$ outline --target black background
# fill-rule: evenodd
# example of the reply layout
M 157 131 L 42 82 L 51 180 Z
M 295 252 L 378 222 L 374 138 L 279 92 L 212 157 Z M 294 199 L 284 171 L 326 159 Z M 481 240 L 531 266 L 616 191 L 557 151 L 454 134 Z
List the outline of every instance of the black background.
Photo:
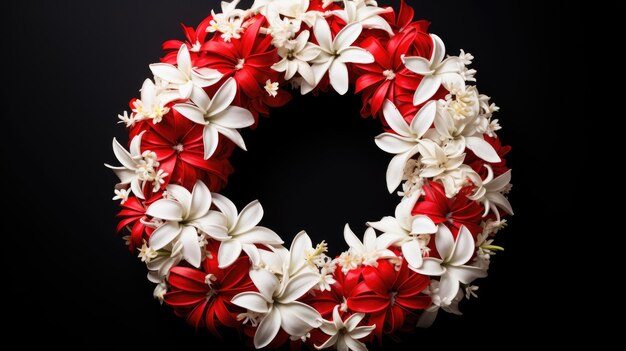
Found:
M 179 21 L 195 27 L 218 1 L 75 1 L 25 1 L 12 4 L 7 14 L 9 66 L 4 67 L 8 109 L 4 115 L 2 163 L 4 221 L 3 288 L 5 317 L 15 331 L 25 331 L 53 343 L 101 346 L 111 344 L 151 348 L 161 344 L 219 349 L 227 344 L 202 331 L 197 332 L 152 299 L 152 284 L 145 279 L 145 268 L 114 233 L 116 205 L 111 199 L 115 176 L 101 164 L 115 161 L 110 145 L 113 136 L 126 140 L 125 132 L 116 117 L 137 94 L 143 80 L 150 75 L 147 65 L 161 57 L 160 45 L 165 39 L 182 38 Z M 409 1 L 416 10 L 416 19 L 432 20 L 431 32 L 441 35 L 452 55 L 462 48 L 474 54 L 479 90 L 491 96 L 500 107 L 501 139 L 515 147 L 508 160 L 514 169 L 511 201 L 517 214 L 497 239 L 507 250 L 495 257 L 489 278 L 480 281 L 479 299 L 462 303 L 463 317 L 441 314 L 432 328 L 404 338 L 400 347 L 423 344 L 464 346 L 468 343 L 495 347 L 532 341 L 545 322 L 542 316 L 553 308 L 540 280 L 542 272 L 536 256 L 546 248 L 538 237 L 550 235 L 551 229 L 542 225 L 544 217 L 567 216 L 573 204 L 567 177 L 543 181 L 541 175 L 561 168 L 568 162 L 555 156 L 560 150 L 557 126 L 560 121 L 560 89 L 554 89 L 561 68 L 546 64 L 560 54 L 560 18 L 558 2 L 550 6 L 534 1 L 453 1 L 425 0 Z M 275 110 L 270 119 L 262 119 L 258 130 L 243 132 L 249 152 L 236 151 L 233 160 L 236 170 L 224 192 L 240 207 L 258 198 L 266 210 L 263 223 L 288 239 L 304 228 L 316 242 L 326 238 L 335 254 L 343 248 L 342 227 L 347 221 L 360 236 L 366 221 L 392 214 L 398 197 L 387 194 L 383 175 L 390 157 L 375 146 L 372 138 L 380 132 L 379 121 L 359 118 L 360 99 L 350 94 L 342 98 L 333 93 L 320 97 L 296 97 L 289 106 Z M 243 346 L 243 342 L 230 338 L 227 343 L 232 350 Z M 380 0 L 379 5 L 398 4 Z M 269 141 L 282 140 L 282 147 Z

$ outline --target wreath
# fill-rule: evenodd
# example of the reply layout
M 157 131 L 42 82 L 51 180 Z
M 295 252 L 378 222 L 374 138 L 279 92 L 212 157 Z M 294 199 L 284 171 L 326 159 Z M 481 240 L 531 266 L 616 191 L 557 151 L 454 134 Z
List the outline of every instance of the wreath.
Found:
M 403 0 L 399 9 L 378 7 L 373 0 L 256 0 L 251 9 L 237 9 L 237 1 L 221 3 L 221 12 L 213 12 L 196 28 L 183 26 L 186 41 L 166 40 L 161 62 L 149 65 L 154 77 L 143 82 L 139 97 L 130 101 L 130 111 L 118 116 L 131 135 L 128 150 L 113 138 L 113 151 L 121 166 L 109 166 L 119 178 L 113 200 L 120 200 L 118 232 L 129 232 L 123 239 L 148 267 L 148 279 L 157 284 L 153 295 L 196 328 L 206 328 L 217 336 L 221 327 L 237 328 L 251 337 L 256 348 L 302 343 L 319 348 L 366 350 L 364 343 L 382 339 L 383 335 L 431 325 L 439 310 L 459 314 L 458 302 L 476 295 L 475 279 L 486 277 L 491 255 L 502 248 L 493 244 L 493 236 L 507 224 L 503 216 L 514 212 L 505 196 L 510 189 L 511 172 L 503 159 L 510 147 L 502 146 L 495 133 L 501 128 L 492 115 L 499 109 L 472 84 L 476 71 L 468 68 L 474 56 L 461 50 L 459 56 L 446 56 L 444 43 L 437 35 L 428 33 L 428 21 L 413 21 L 414 11 Z M 282 106 L 290 100 L 290 89 L 305 94 L 332 90 L 344 95 L 352 83 L 363 98 L 362 117 L 380 118 L 385 131 L 374 139 L 381 150 L 393 155 L 385 174 L 389 193 L 398 190 L 399 202 L 394 215 L 369 223 L 362 240 L 346 224 L 343 234 L 349 248 L 334 259 L 328 256 L 325 241 L 315 245 L 304 231 L 296 235 L 288 250 L 280 236 L 260 224 L 264 210 L 257 200 L 240 209 L 220 193 L 233 169 L 228 159 L 235 148 L 247 149 L 238 129 L 256 126 L 260 116 L 268 116 L 270 107 Z

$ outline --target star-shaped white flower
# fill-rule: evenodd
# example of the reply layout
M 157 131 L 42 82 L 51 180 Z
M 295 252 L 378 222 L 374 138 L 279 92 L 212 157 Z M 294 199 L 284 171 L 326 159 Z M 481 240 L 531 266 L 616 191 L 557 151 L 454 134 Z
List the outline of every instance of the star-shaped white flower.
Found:
M 228 238 L 226 231 L 226 221 L 224 215 L 216 211 L 210 210 L 212 202 L 211 192 L 203 182 L 198 180 L 191 193 L 182 186 L 171 184 L 166 187 L 167 198 L 161 199 L 155 202 L 148 207 L 146 214 L 164 221 L 152 234 L 149 240 L 149 245 L 153 250 L 158 250 L 175 241 L 180 241 L 182 245 L 182 256 L 191 265 L 199 267 L 202 257 L 202 250 L 198 230 L 217 240 L 223 240 Z
M 177 66 L 165 63 L 159 63 L 151 64 L 150 68 L 153 74 L 157 77 L 168 83 L 169 90 L 163 92 L 159 95 L 161 100 L 164 104 L 179 99 L 185 100 L 190 99 L 196 103 L 200 96 L 204 91 L 202 88 L 215 84 L 222 78 L 222 74 L 216 70 L 205 68 L 198 70 L 193 69 L 189 52 L 187 47 L 184 43 L 180 48 L 177 57 Z
M 332 11 L 332 14 L 342 19 L 346 24 L 355 23 L 360 23 L 365 29 L 381 29 L 393 36 L 394 34 L 388 22 L 380 16 L 380 14 L 392 11 L 391 8 L 383 8 L 376 6 L 367 6 L 366 0 L 344 0 L 344 9 Z
M 113 170 L 120 180 L 116 187 L 118 189 L 122 189 L 129 186 L 132 193 L 140 199 L 144 199 L 143 187 L 147 181 L 152 183 L 157 192 L 164 180 L 163 180 L 168 174 L 158 169 L 159 163 L 156 159 L 156 154 L 147 150 L 142 153 L 140 148 L 143 132 L 131 139 L 130 152 L 120 145 L 118 141 L 114 138 L 112 144 L 114 154 L 122 166 L 113 166 L 106 164 L 104 165 Z
M 320 329 L 326 334 L 331 337 L 321 345 L 315 345 L 316 349 L 325 349 L 336 345 L 337 351 L 346 351 L 350 350 L 357 351 L 367 351 L 366 345 L 358 340 L 367 336 L 376 328 L 376 324 L 369 326 L 358 326 L 365 316 L 365 313 L 356 313 L 350 316 L 344 322 L 339 313 L 339 306 L 334 307 L 332 320 L 323 320 Z
M 162 101 L 161 96 L 158 95 L 159 92 L 152 80 L 146 79 L 143 84 L 141 90 L 141 99 L 138 99 L 133 102 L 133 107 L 132 112 L 134 112 L 133 118 L 128 118 L 125 113 L 125 118 L 120 118 L 125 122 L 127 126 L 132 126 L 136 121 L 140 121 L 146 119 L 151 119 L 155 123 L 161 122 L 163 116 L 169 112 L 169 107 L 165 107 L 165 103 Z
M 437 226 L 428 216 L 422 215 L 411 216 L 411 212 L 420 195 L 419 193 L 415 193 L 410 196 L 403 198 L 396 208 L 395 213 L 395 217 L 388 216 L 384 217 L 378 222 L 367 222 L 369 226 L 382 232 L 378 239 L 380 241 L 401 247 L 403 255 L 410 267 L 417 268 L 422 266 L 423 260 L 422 258 L 429 240 L 425 235 L 434 234 L 437 230 Z
M 389 164 L 386 175 L 387 186 L 390 193 L 394 191 L 401 183 L 407 161 L 413 156 L 418 153 L 418 147 L 424 135 L 432 125 L 437 111 L 437 106 L 436 102 L 430 102 L 424 105 L 417 113 L 409 125 L 405 120 L 401 113 L 391 101 L 387 100 L 383 106 L 383 113 L 385 118 L 391 129 L 397 134 L 391 133 L 382 133 L 376 137 L 375 142 L 382 150 L 395 155 Z
M 429 287 L 422 292 L 432 297 L 432 305 L 425 309 L 418 320 L 417 327 L 422 328 L 430 327 L 433 323 L 440 309 L 444 310 L 446 312 L 458 315 L 462 315 L 459 309 L 459 302 L 463 299 L 463 294 L 460 289 L 457 293 L 455 297 L 440 296 L 440 282 L 433 279 Z
M 237 129 L 247 127 L 254 123 L 254 118 L 249 110 L 236 106 L 230 106 L 237 93 L 237 85 L 235 80 L 231 77 L 218 89 L 212 99 L 201 89 L 195 101 L 195 105 L 187 103 L 179 104 L 174 105 L 174 109 L 187 118 L 196 123 L 204 125 L 203 137 L 204 147 L 204 159 L 210 158 L 218 147 L 219 133 L 232 141 L 245 151 L 246 147 L 242 137 Z
M 445 151 L 437 144 L 431 140 L 426 139 L 422 141 L 417 145 L 417 149 L 421 156 L 420 160 L 424 167 L 422 169 L 420 175 L 425 178 L 436 177 L 446 172 L 450 172 L 454 171 L 462 165 L 465 157 L 464 153 L 453 155 L 447 155 Z
M 311 329 L 319 327 L 321 323 L 321 317 L 317 311 L 309 305 L 296 301 L 319 283 L 319 274 L 311 272 L 301 272 L 292 277 L 288 274 L 282 276 L 280 280 L 272 273 L 264 269 L 252 269 L 250 273 L 250 277 L 257 288 L 260 292 L 245 292 L 237 295 L 230 301 L 234 304 L 254 313 L 263 314 L 254 337 L 254 345 L 257 349 L 264 348 L 275 338 L 281 328 L 291 336 L 298 337 L 306 335 Z
M 315 85 L 315 79 L 313 71 L 308 62 L 316 58 L 320 53 L 320 49 L 316 45 L 309 43 L 310 32 L 306 30 L 300 33 L 295 39 L 289 41 L 289 45 L 278 49 L 277 51 L 282 60 L 272 66 L 273 69 L 279 72 L 285 72 L 285 80 L 290 80 L 298 72 L 306 82 L 311 85 Z
M 462 88 L 465 84 L 465 80 L 462 74 L 464 72 L 465 66 L 463 62 L 459 57 L 453 56 L 444 59 L 445 55 L 445 46 L 442 40 L 436 34 L 430 34 L 433 41 L 433 48 L 431 56 L 429 60 L 419 56 L 403 57 L 403 62 L 408 69 L 418 74 L 424 76 L 415 92 L 413 104 L 417 105 L 421 104 L 431 98 L 443 83 L 447 87 Z
M 377 237 L 373 228 L 367 228 L 363 238 L 363 242 L 361 242 L 351 229 L 347 223 L 344 228 L 344 239 L 349 246 L 350 254 L 355 257 L 359 257 L 361 261 L 361 264 L 368 266 L 377 266 L 377 260 L 381 258 L 394 258 L 397 256 L 387 247 L 391 246 L 392 242 L 390 242 L 383 237 Z
M 435 130 L 439 139 L 444 142 L 444 150 L 447 155 L 458 155 L 464 152 L 466 148 L 472 150 L 477 156 L 486 161 L 492 163 L 496 163 L 501 161 L 499 156 L 491 144 L 484 140 L 483 134 L 477 132 L 475 125 L 474 120 L 463 120 L 455 119 L 447 109 L 441 109 L 437 115 L 434 121 Z
M 488 175 L 482 182 L 482 186 L 472 195 L 467 197 L 470 199 L 482 203 L 485 209 L 483 217 L 487 215 L 490 210 L 496 215 L 498 221 L 500 221 L 500 215 L 498 208 L 502 209 L 509 214 L 513 216 L 513 210 L 510 203 L 503 193 L 507 191 L 509 187 L 511 179 L 511 169 L 495 178 L 491 166 L 484 164 L 488 171 Z
M 249 204 L 239 213 L 232 201 L 220 194 L 212 193 L 213 204 L 225 215 L 228 238 L 222 240 L 218 253 L 219 268 L 225 268 L 231 265 L 240 255 L 242 250 L 248 255 L 255 266 L 260 263 L 260 255 L 256 245 L 262 245 L 267 246 L 284 244 L 282 240 L 276 233 L 269 229 L 258 225 L 263 216 L 263 209 L 261 205 L 258 201 L 254 201 Z
M 442 299 L 446 298 L 451 299 L 455 297 L 459 290 L 459 283 L 468 284 L 477 278 L 481 278 L 487 275 L 486 270 L 478 267 L 467 265 L 470 261 L 476 249 L 474 240 L 471 233 L 465 226 L 461 226 L 456 241 L 447 226 L 440 224 L 438 230 L 435 236 L 435 242 L 437 250 L 441 258 L 429 257 L 424 258 L 422 266 L 418 268 L 409 267 L 420 274 L 431 276 L 440 276 L 439 295 Z
M 333 39 L 330 28 L 326 20 L 320 17 L 316 20 L 314 28 L 314 33 L 319 45 L 321 51 L 318 57 L 313 60 L 314 65 L 312 67 L 315 79 L 315 85 L 309 84 L 306 80 L 302 82 L 301 91 L 303 95 L 309 92 L 319 83 L 326 72 L 329 72 L 330 84 L 339 94 L 343 95 L 347 92 L 349 85 L 349 77 L 346 63 L 371 63 L 375 61 L 373 55 L 363 48 L 351 46 L 357 39 L 361 33 L 363 26 L 359 23 L 352 23 L 343 28 Z

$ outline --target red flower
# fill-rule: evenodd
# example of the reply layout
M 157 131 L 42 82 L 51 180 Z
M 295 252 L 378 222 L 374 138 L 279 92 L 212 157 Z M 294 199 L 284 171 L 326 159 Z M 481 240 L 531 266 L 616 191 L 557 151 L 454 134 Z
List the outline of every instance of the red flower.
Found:
M 276 49 L 271 49 L 271 43 L 272 37 L 268 35 L 260 35 L 259 30 L 265 21 L 264 17 L 259 15 L 247 23 L 252 23 L 245 31 L 240 39 L 233 39 L 229 42 L 213 40 L 202 45 L 203 56 L 196 61 L 197 66 L 215 69 L 224 75 L 224 79 L 234 77 L 239 88 L 238 93 L 243 92 L 247 97 L 252 98 L 265 93 L 259 85 L 264 85 L 269 76 L 268 72 L 272 72 L 270 66 L 279 60 Z
M 117 226 L 117 233 L 121 232 L 125 228 L 129 228 L 130 232 L 129 249 L 132 253 L 137 248 L 143 246 L 143 241 L 148 239 L 154 228 L 146 227 L 142 220 L 146 215 L 145 213 L 148 206 L 153 202 L 161 198 L 160 194 L 151 198 L 144 203 L 136 197 L 130 197 L 121 205 L 122 209 L 116 216 L 121 219 Z
M 181 23 L 184 33 L 185 31 L 186 40 L 185 42 L 178 40 L 168 40 L 162 44 L 162 49 L 166 52 L 165 56 L 161 59 L 161 62 L 173 64 L 176 64 L 178 51 L 184 43 L 189 49 L 192 61 L 196 59 L 201 46 L 205 43 L 208 33 L 206 30 L 212 20 L 212 16 L 209 16 L 200 23 L 196 29 L 188 27 Z
M 230 302 L 235 295 L 245 291 L 256 291 L 255 287 L 248 275 L 250 266 L 248 257 L 239 257 L 230 267 L 219 270 L 217 256 L 219 244 L 214 242 L 210 244 L 208 250 L 213 254 L 205 259 L 201 270 L 193 268 L 178 266 L 171 269 L 168 280 L 171 287 L 170 291 L 165 296 L 165 302 L 173 307 L 176 314 L 182 317 L 186 317 L 189 324 L 193 325 L 197 328 L 204 326 L 215 335 L 219 336 L 217 328 L 220 324 L 229 327 L 237 327 L 242 324 L 236 319 L 237 314 L 244 312 Z
M 374 117 L 380 113 L 385 100 L 397 101 L 395 97 L 399 90 L 415 91 L 420 81 L 420 77 L 404 67 L 401 57 L 409 52 L 409 48 L 413 44 L 416 34 L 416 30 L 410 30 L 403 34 L 399 34 L 394 37 L 385 44 L 373 37 L 369 37 L 362 41 L 360 46 L 374 55 L 375 62 L 371 64 L 362 64 L 354 65 L 362 72 L 356 82 L 356 93 L 362 92 L 362 98 L 364 103 L 364 107 L 369 103 L 370 108 L 362 110 L 362 115 L 367 116 L 371 114 Z
M 467 191 L 471 191 L 470 187 L 463 189 L 453 198 L 446 197 L 444 186 L 437 182 L 428 181 L 423 188 L 425 193 L 424 198 L 417 202 L 412 211 L 412 215 L 426 215 L 436 224 L 444 224 L 450 228 L 455 238 L 461 226 L 465 225 L 472 234 L 475 237 L 482 232 L 481 222 L 484 209 L 478 202 L 470 200 L 466 197 Z
M 225 186 L 229 175 L 234 171 L 228 159 L 234 148 L 234 144 L 227 139 L 220 136 L 219 147 L 209 160 L 204 160 L 203 128 L 204 126 L 193 122 L 172 109 L 159 123 L 155 124 L 149 121 L 138 124 L 131 132 L 131 137 L 145 130 L 141 142 L 141 152 L 148 150 L 155 152 L 160 163 L 159 168 L 168 173 L 164 187 L 170 182 L 183 185 L 191 190 L 197 179 L 203 180 L 211 191 L 218 191 Z
M 360 292 L 355 296 L 348 299 L 348 306 L 351 310 L 370 314 L 366 325 L 376 324 L 375 333 L 380 340 L 383 332 L 390 333 L 395 331 L 403 326 L 406 315 L 425 309 L 431 304 L 431 298 L 421 293 L 430 283 L 430 279 L 409 269 L 405 260 L 398 271 L 388 260 L 378 260 L 378 268 L 366 267 L 363 272 L 364 281 L 354 288 Z
M 499 138 L 484 135 L 484 139 L 492 146 L 502 161 L 495 163 L 488 163 L 491 167 L 494 173 L 494 177 L 496 177 L 507 172 L 510 168 L 506 164 L 505 156 L 510 152 L 511 148 L 510 146 L 502 146 Z M 469 165 L 476 172 L 480 175 L 482 179 L 485 179 L 487 175 L 487 169 L 484 167 L 485 161 L 475 155 L 471 150 L 467 150 L 467 154 L 464 162 Z

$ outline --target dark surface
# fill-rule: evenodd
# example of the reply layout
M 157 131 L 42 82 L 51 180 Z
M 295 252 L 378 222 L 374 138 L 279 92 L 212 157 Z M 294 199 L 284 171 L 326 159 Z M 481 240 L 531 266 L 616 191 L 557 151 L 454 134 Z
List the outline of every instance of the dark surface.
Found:
M 127 251 L 121 239 L 114 234 L 116 204 L 110 200 L 116 177 L 101 164 L 115 161 L 110 145 L 113 135 L 126 140 L 125 131 L 115 120 L 149 75 L 148 64 L 158 60 L 163 40 L 183 37 L 178 22 L 196 25 L 218 2 L 152 1 L 25 1 L 14 4 L 5 15 L 9 15 L 9 64 L 4 73 L 16 76 L 4 82 L 9 94 L 2 132 L 2 178 L 5 183 L 3 200 L 10 211 L 5 215 L 3 269 L 4 304 L 8 306 L 4 315 L 13 327 L 64 344 L 122 344 L 145 349 L 156 347 L 160 342 L 184 347 L 197 344 L 206 349 L 239 348 L 244 344 L 232 336 L 227 342 L 194 330 L 151 298 L 153 286 L 145 279 L 146 267 Z M 479 91 L 490 95 L 500 107 L 501 139 L 515 147 L 508 160 L 514 169 L 512 203 L 517 214 L 497 240 L 507 250 L 495 258 L 488 279 L 480 281 L 479 299 L 462 303 L 463 317 L 441 315 L 432 328 L 404 338 L 401 346 L 440 345 L 444 340 L 453 345 L 505 346 L 510 343 L 533 342 L 526 334 L 540 330 L 542 321 L 533 319 L 542 310 L 549 312 L 550 299 L 538 279 L 541 273 L 536 255 L 543 250 L 541 236 L 549 236 L 552 229 L 538 224 L 536 218 L 567 216 L 573 205 L 569 178 L 540 181 L 541 172 L 551 173 L 567 164 L 555 157 L 561 150 L 556 127 L 563 116 L 559 116 L 560 92 L 554 85 L 560 77 L 560 68 L 544 64 L 560 54 L 559 9 L 532 1 L 412 1 L 418 19 L 432 20 L 431 31 L 440 35 L 453 55 L 462 47 L 475 55 Z M 265 207 L 264 223 L 289 241 L 302 228 L 316 241 L 327 239 L 335 253 L 343 249 L 342 228 L 347 221 L 360 236 L 366 222 L 393 213 L 396 197 L 385 192 L 384 173 L 390 157 L 376 147 L 372 138 L 381 131 L 378 121 L 359 118 L 359 97 L 330 95 L 322 97 L 298 97 L 288 106 L 277 110 L 254 131 L 244 132 L 249 152 L 236 152 L 233 160 L 236 170 L 225 193 L 240 207 L 257 198 Z M 531 319 L 521 331 L 511 324 Z M 269 141 L 283 140 L 281 147 Z

